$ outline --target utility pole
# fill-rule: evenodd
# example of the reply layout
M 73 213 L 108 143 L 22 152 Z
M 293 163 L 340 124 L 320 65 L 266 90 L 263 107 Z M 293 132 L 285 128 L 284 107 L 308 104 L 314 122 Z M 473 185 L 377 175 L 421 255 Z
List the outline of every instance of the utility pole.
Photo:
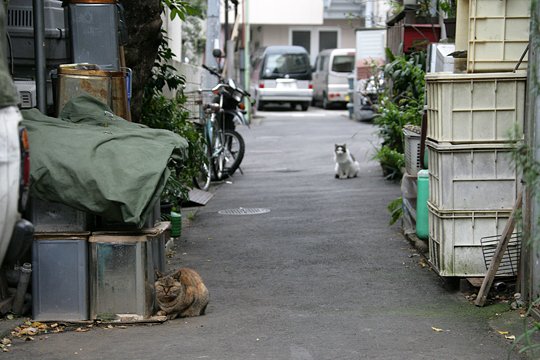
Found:
M 220 22 L 220 0 L 208 0 L 207 7 L 207 21 L 206 38 L 205 55 L 204 64 L 211 68 L 216 68 L 218 64 L 212 53 L 214 46 L 215 40 L 219 40 L 221 27 Z M 203 78 L 202 85 L 204 89 L 211 89 L 216 83 L 215 77 L 207 73 L 203 73 Z

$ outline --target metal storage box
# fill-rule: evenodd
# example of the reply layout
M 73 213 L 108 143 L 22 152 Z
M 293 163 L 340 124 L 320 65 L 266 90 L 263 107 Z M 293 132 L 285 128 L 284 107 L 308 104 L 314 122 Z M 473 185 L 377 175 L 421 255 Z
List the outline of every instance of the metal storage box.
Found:
M 518 191 L 518 184 L 517 173 L 512 161 L 512 144 L 446 145 L 441 145 L 427 140 L 429 179 L 429 201 L 440 210 L 512 210 Z
M 420 149 L 421 138 L 420 134 L 414 132 L 406 128 L 403 129 L 404 139 L 405 165 L 406 170 L 407 174 L 411 175 L 416 177 L 418 171 L 422 169 L 421 164 L 420 153 L 421 147 Z
M 481 238 L 503 234 L 502 233 L 510 215 L 511 211 L 441 211 L 428 202 L 429 214 L 429 260 L 441 276 L 472 277 L 485 277 L 486 269 L 482 249 Z
M 57 111 L 59 113 L 67 102 L 73 97 L 84 94 L 90 94 L 109 106 L 116 115 L 129 121 L 129 113 L 127 97 L 126 79 L 126 73 L 119 71 L 109 71 L 101 70 L 97 65 L 89 64 L 66 64 L 58 67 L 58 92 Z
M 29 211 L 29 219 L 33 224 L 36 232 L 54 232 L 58 233 L 67 232 L 83 232 L 87 230 L 89 215 L 84 212 L 60 203 L 52 202 L 33 197 L 32 197 L 30 202 Z
M 79 1 L 69 0 L 68 3 L 68 13 L 73 61 L 79 63 L 88 63 L 97 64 L 104 69 L 117 71 L 120 70 L 120 63 L 118 29 L 119 18 L 118 15 L 118 8 L 115 1 L 108 0 L 100 1 Z
M 41 321 L 54 320 L 71 321 L 88 319 L 88 234 L 37 234 L 33 243 L 32 260 L 33 273 L 32 278 L 33 319 Z
M 90 319 L 114 319 L 117 314 L 135 314 L 147 318 L 153 315 L 154 305 L 154 283 L 153 250 L 152 243 L 145 234 L 133 235 L 111 235 L 107 234 L 99 235 L 93 234 L 90 238 Z
M 526 72 L 518 73 L 464 74 L 452 74 L 444 73 L 426 74 L 427 109 L 428 127 L 427 138 L 439 142 L 466 143 L 497 142 L 509 141 L 511 132 L 517 124 L 523 129 L 525 102 Z

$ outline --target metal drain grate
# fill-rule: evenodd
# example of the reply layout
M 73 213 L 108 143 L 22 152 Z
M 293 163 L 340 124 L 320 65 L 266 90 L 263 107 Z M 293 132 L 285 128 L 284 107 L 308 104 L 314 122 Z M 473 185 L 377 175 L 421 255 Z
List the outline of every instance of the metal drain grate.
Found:
M 240 208 L 236 209 L 227 209 L 218 211 L 219 214 L 226 215 L 253 215 L 264 214 L 270 212 L 270 209 L 262 208 Z

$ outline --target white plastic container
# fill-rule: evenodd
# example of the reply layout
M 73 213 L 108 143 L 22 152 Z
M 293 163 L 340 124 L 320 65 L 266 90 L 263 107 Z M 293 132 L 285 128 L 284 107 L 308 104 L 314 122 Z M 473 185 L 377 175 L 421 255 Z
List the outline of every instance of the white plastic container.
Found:
M 428 202 L 429 216 L 429 246 L 430 262 L 436 269 L 440 276 L 459 277 L 480 277 L 485 276 L 486 270 L 481 243 L 483 237 L 498 235 L 502 233 L 510 215 L 511 211 L 441 211 Z
M 426 75 L 428 138 L 437 142 L 470 143 L 505 142 L 511 139 L 511 132 L 517 124 L 523 130 L 525 104 L 526 76 L 525 72 L 517 73 L 463 74 L 434 73 Z
M 429 201 L 438 209 L 451 211 L 458 210 L 512 210 L 518 191 L 518 185 L 517 174 L 512 159 L 513 144 L 442 145 L 427 140 L 429 177 Z
M 485 72 L 513 71 L 518 63 L 529 42 L 530 12 L 531 0 L 458 0 L 456 31 L 456 50 L 467 50 L 467 73 Z M 519 69 L 524 70 L 527 66 L 527 56 L 525 56 Z
M 411 175 L 415 177 L 421 168 L 420 151 L 421 136 L 418 134 L 405 128 L 403 129 L 404 139 L 405 165 L 406 170 L 407 174 Z

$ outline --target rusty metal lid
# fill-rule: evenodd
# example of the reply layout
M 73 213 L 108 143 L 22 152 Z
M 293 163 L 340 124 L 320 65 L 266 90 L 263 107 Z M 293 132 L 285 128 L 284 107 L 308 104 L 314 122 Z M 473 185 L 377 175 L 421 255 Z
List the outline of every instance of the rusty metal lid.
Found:
M 77 75 L 105 77 L 124 77 L 125 73 L 121 71 L 112 71 L 100 69 L 99 65 L 84 63 L 78 64 L 63 64 L 58 67 L 58 75 Z
M 115 4 L 118 2 L 115 0 L 67 0 L 67 3 L 70 4 Z

